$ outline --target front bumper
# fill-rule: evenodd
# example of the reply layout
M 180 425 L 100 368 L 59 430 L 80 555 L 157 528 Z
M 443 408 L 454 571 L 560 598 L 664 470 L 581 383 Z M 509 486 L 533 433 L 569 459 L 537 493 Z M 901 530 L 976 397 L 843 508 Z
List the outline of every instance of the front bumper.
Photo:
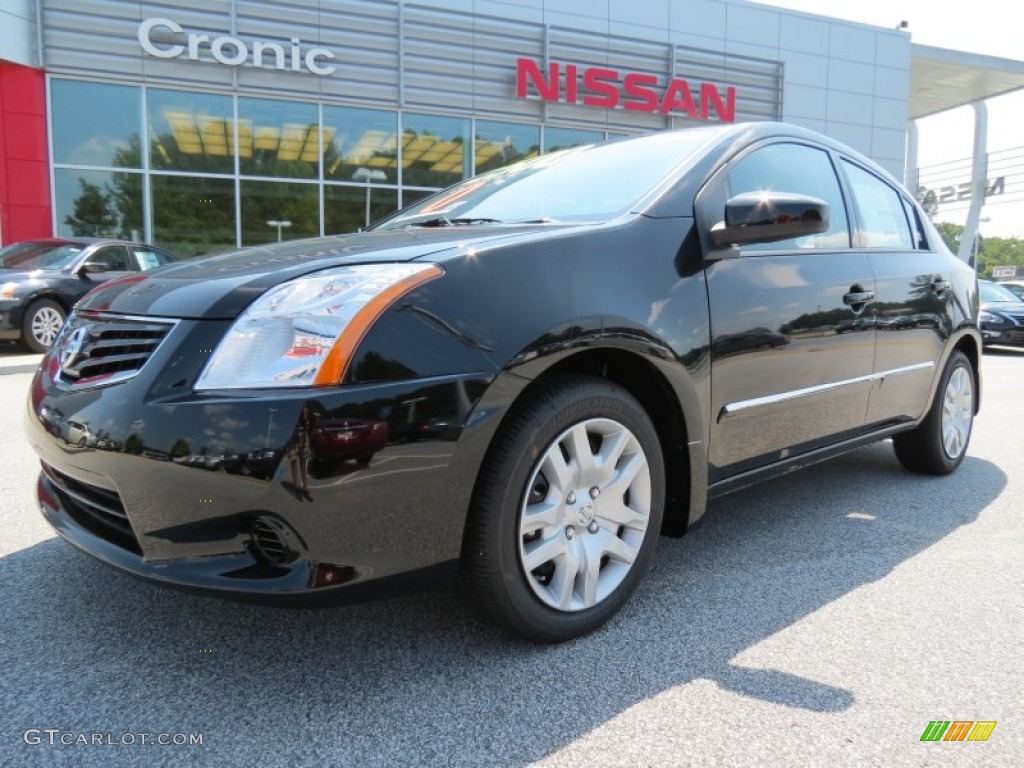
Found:
M 113 566 L 165 584 L 244 598 L 293 600 L 342 591 L 451 563 L 459 557 L 466 510 L 488 436 L 500 418 L 501 407 L 481 407 L 481 399 L 492 379 L 492 374 L 472 374 L 328 389 L 197 396 L 185 385 L 178 395 L 168 391 L 167 380 L 191 382 L 205 360 L 188 363 L 181 354 L 181 343 L 209 349 L 209 341 L 199 337 L 223 333 L 216 323 L 182 323 L 134 379 L 107 387 L 68 392 L 55 384 L 53 360 L 48 355 L 32 383 L 26 416 L 26 434 L 44 464 L 37 490 L 42 513 L 59 534 L 80 549 Z M 319 424 L 373 423 L 374 438 L 342 455 L 313 437 Z M 425 442 L 416 425 L 442 416 L 463 426 Z M 88 427 L 92 440 L 71 442 L 67 422 Z
M 21 338 L 22 332 L 21 328 L 24 316 L 24 306 L 22 302 L 18 300 L 0 300 L 0 340 L 16 340 Z
M 1024 346 L 1024 326 L 1003 326 L 1001 327 L 981 325 L 980 329 L 984 346 L 992 344 L 1014 346 Z

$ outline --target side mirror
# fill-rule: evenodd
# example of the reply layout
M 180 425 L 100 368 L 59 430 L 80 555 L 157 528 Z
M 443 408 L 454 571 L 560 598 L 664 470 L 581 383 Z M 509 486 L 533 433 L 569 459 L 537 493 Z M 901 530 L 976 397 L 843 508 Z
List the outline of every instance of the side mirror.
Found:
M 82 274 L 88 274 L 103 273 L 108 271 L 108 267 L 105 263 L 88 261 L 79 266 L 79 272 Z
M 829 227 L 829 204 L 823 200 L 809 196 L 780 192 L 754 192 L 738 194 L 726 202 L 724 221 L 712 227 L 710 234 L 713 243 L 719 247 L 757 243 L 766 243 L 826 232 Z

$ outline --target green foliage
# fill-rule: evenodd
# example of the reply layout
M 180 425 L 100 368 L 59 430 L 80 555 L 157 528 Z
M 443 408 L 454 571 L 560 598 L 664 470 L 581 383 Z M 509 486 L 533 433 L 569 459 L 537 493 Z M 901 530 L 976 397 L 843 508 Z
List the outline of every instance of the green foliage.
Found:
M 70 227 L 74 236 L 109 237 L 116 233 L 118 218 L 110 196 L 98 186 L 83 179 L 79 179 L 81 191 L 74 201 L 73 214 L 65 216 L 65 224 Z
M 998 266 L 1015 265 L 1024 267 L 1024 240 L 1013 238 L 983 237 L 979 236 L 978 242 L 977 270 L 980 277 L 991 278 L 993 267 Z M 958 252 L 964 230 L 963 226 L 947 222 L 937 222 L 935 226 L 945 243 L 954 253 Z
M 1000 238 L 990 237 L 982 240 L 979 247 L 978 262 L 978 271 L 980 276 L 988 278 L 992 276 L 992 268 L 996 266 L 1013 265 L 1024 266 L 1024 240 L 1016 238 Z
M 946 245 L 955 255 L 958 251 L 960 246 L 960 241 L 964 230 L 964 226 L 947 222 L 936 222 L 935 226 Z

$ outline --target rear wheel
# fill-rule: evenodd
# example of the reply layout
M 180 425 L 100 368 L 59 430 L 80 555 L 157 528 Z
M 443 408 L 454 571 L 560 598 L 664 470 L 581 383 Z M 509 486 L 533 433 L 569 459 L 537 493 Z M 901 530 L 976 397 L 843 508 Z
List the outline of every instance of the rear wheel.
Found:
M 955 351 L 948 361 L 933 403 L 925 419 L 914 430 L 894 436 L 893 442 L 897 458 L 903 466 L 912 471 L 927 474 L 943 475 L 953 472 L 962 462 L 966 453 L 972 430 L 976 398 L 974 369 L 969 359 L 961 351 Z
M 43 299 L 32 303 L 26 310 L 23 321 L 20 343 L 27 351 L 39 353 L 46 352 L 51 347 L 64 323 L 65 317 L 64 309 L 54 301 L 47 299 Z
M 478 481 L 464 543 L 462 574 L 468 592 L 491 619 L 511 633 L 536 642 L 561 642 L 601 626 L 621 608 L 650 566 L 663 515 L 665 481 L 662 454 L 655 429 L 641 405 L 623 388 L 595 377 L 574 376 L 557 378 L 516 406 L 488 454 Z

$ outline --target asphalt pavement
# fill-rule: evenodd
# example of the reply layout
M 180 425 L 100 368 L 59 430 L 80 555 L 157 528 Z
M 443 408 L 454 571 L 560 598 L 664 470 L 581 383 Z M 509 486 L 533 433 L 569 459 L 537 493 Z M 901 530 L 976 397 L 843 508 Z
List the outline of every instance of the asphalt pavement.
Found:
M 653 571 L 627 607 L 606 629 L 557 647 L 537 647 L 507 639 L 471 615 L 454 588 L 327 610 L 287 610 L 239 604 L 165 590 L 112 571 L 56 539 L 33 502 L 37 463 L 20 432 L 24 400 L 36 358 L 0 349 L 0 766 L 562 766 L 1019 766 L 1024 752 L 1024 524 L 1024 452 L 1017 443 L 1024 424 L 1024 352 L 985 355 L 983 408 L 966 462 L 951 478 L 926 478 L 905 473 L 886 442 L 716 501 L 700 525 L 682 540 L 661 539 Z M 988 742 L 921 742 L 919 738 L 932 720 L 997 721 Z

